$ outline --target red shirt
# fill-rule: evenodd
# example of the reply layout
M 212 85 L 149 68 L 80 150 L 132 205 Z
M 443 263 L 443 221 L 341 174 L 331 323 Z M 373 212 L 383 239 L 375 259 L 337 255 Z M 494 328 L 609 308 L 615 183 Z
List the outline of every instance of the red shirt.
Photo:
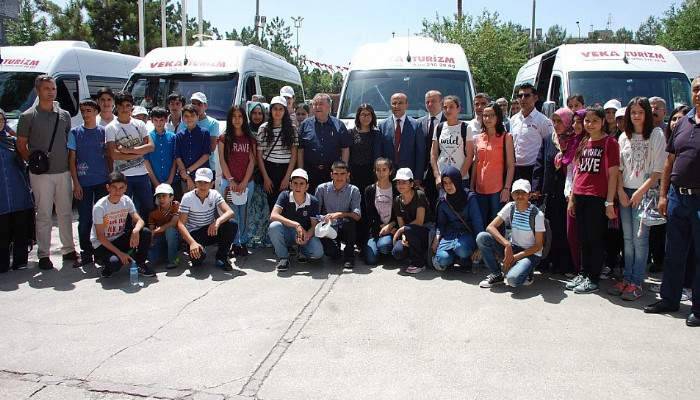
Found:
M 608 190 L 608 169 L 620 165 L 620 154 L 618 141 L 609 136 L 597 140 L 587 140 L 584 148 L 576 165 L 573 187 L 573 193 L 579 195 L 586 195 L 606 198 Z
M 234 141 L 226 157 L 227 165 L 232 176 L 236 182 L 241 182 L 243 179 L 247 170 L 249 161 L 250 154 L 252 151 L 252 139 L 245 135 L 241 136 L 234 136 Z

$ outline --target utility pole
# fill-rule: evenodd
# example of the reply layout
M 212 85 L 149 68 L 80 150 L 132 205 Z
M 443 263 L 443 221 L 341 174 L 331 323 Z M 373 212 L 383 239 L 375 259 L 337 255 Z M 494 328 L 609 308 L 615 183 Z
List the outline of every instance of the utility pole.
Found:
M 580 43 L 581 40 L 581 34 L 580 25 L 580 21 L 576 21 L 576 23 L 578 30 L 578 37 Z
M 138 24 L 139 46 L 139 56 L 144 58 L 145 54 L 145 45 L 144 22 L 144 0 L 138 0 Z
M 200 45 L 202 45 L 203 39 L 203 17 L 202 19 L 203 11 L 203 0 L 198 0 L 198 33 Z
M 297 66 L 299 63 L 299 51 L 300 47 L 299 42 L 299 29 L 301 28 L 302 24 L 304 18 L 300 16 L 296 17 L 291 17 L 292 20 L 295 28 L 296 28 L 296 56 Z
M 167 47 L 167 31 L 166 12 L 167 0 L 161 0 L 161 42 L 162 42 L 160 46 L 164 48 Z
M 530 57 L 532 59 L 535 55 L 535 38 L 536 30 L 535 26 L 536 4 L 536 0 L 532 0 L 532 17 L 531 36 Z
M 182 46 L 185 47 L 187 46 L 187 7 L 186 9 L 187 1 L 185 0 L 181 0 L 181 16 L 182 32 L 181 34 Z
M 260 23 L 259 5 L 259 0 L 256 0 L 256 4 L 255 23 L 255 35 L 258 40 L 259 43 L 260 41 L 260 37 L 259 33 Z
M 457 19 L 460 21 L 463 15 L 463 2 L 462 0 L 458 0 L 457 3 Z

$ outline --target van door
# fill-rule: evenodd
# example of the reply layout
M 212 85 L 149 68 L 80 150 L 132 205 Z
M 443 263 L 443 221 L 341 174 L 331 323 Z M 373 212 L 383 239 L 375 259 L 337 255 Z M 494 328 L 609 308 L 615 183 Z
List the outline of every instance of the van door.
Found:
M 244 105 L 246 101 L 251 101 L 254 95 L 259 94 L 260 92 L 258 80 L 256 74 L 252 73 L 246 73 L 241 80 L 242 84 L 241 85 L 242 90 L 241 91 L 240 103 Z M 266 101 L 270 102 L 270 99 L 266 99 Z
M 80 87 L 80 79 L 79 75 L 67 74 L 62 74 L 55 77 L 57 89 L 56 101 L 58 101 L 61 108 L 67 111 L 71 116 L 72 126 L 77 126 L 82 122 L 82 118 L 79 113 Z
M 541 108 L 541 104 L 546 100 L 549 89 L 548 85 L 550 81 L 558 49 L 555 49 L 543 55 L 540 61 L 539 68 L 536 76 L 535 83 L 539 99 L 536 106 L 539 111 Z
M 552 78 L 549 87 L 549 93 L 548 100 L 553 101 L 556 103 L 555 109 L 556 108 L 564 107 L 565 105 L 564 97 L 563 80 L 560 72 L 556 72 L 552 74 Z

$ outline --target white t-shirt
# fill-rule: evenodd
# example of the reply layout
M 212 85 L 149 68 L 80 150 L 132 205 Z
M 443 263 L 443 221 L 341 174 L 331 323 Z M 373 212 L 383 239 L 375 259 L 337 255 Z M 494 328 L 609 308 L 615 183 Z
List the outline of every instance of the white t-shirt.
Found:
M 547 138 L 552 135 L 554 129 L 551 120 L 535 109 L 525 118 L 521 112 L 513 116 L 510 120 L 511 133 L 513 138 L 515 150 L 515 166 L 531 166 L 535 164 L 541 147 L 543 139 Z
M 637 133 L 631 134 L 631 139 L 627 133 L 622 133 L 619 138 L 620 156 L 620 169 L 623 179 L 623 185 L 625 188 L 634 189 L 640 188 L 648 176 L 655 172 L 663 172 L 666 155 L 665 147 L 666 145 L 663 131 L 657 127 L 652 131 L 648 140 L 644 140 L 642 135 Z
M 110 123 L 115 120 L 116 120 L 116 116 L 114 116 L 112 120 L 108 121 L 103 119 L 100 114 L 97 117 L 97 124 L 101 126 L 106 127 Z
M 475 118 L 468 122 L 467 129 L 467 138 L 474 140 L 477 135 L 481 133 L 481 123 L 477 120 L 479 119 Z
M 460 171 L 466 159 L 465 152 L 465 142 L 461 134 L 461 126 L 462 122 L 453 126 L 449 126 L 446 122 L 443 123 L 439 139 L 437 136 L 437 127 L 433 135 L 433 141 L 438 141 L 439 153 L 437 161 L 439 172 L 442 173 L 447 166 L 453 166 Z M 467 130 L 467 135 L 466 140 L 473 140 L 469 135 L 469 130 Z M 468 177 L 468 173 L 462 177 L 466 179 Z
M 376 185 L 375 202 L 375 207 L 379 215 L 382 224 L 387 224 L 391 219 L 392 206 L 393 202 L 392 195 L 392 188 L 382 189 Z
M 95 224 L 103 225 L 105 236 L 111 242 L 124 234 L 126 223 L 131 213 L 137 213 L 133 202 L 128 196 L 123 195 L 116 204 L 108 200 L 108 195 L 98 200 L 93 207 L 92 215 L 93 217 L 93 224 L 90 238 L 93 248 L 101 246 L 96 233 Z
M 530 204 L 525 212 L 517 211 L 516 207 L 513 217 L 513 222 L 510 221 L 511 208 L 515 206 L 515 202 L 510 202 L 503 207 L 497 214 L 506 224 L 511 226 L 511 236 L 510 240 L 512 244 L 524 249 L 532 247 L 536 242 L 534 234 L 530 225 L 530 214 L 534 205 Z M 535 232 L 545 232 L 546 230 L 544 221 L 545 219 L 543 212 L 539 211 L 535 218 Z M 541 250 L 534 254 L 541 257 Z
M 115 118 L 112 122 L 107 125 L 105 129 L 105 138 L 106 142 L 115 142 L 115 146 L 122 146 L 128 148 L 133 148 L 144 144 L 144 138 L 150 137 L 143 121 L 132 118 L 128 124 L 121 123 Z M 147 171 L 144 165 L 144 157 L 141 156 L 131 160 L 114 160 L 114 170 L 121 172 L 126 176 L 137 176 L 146 175 Z
M 214 222 L 218 215 L 218 207 L 224 200 L 220 193 L 212 189 L 203 202 L 196 194 L 196 190 L 188 192 L 184 195 L 180 203 L 179 212 L 182 214 L 187 214 L 187 222 L 185 225 L 189 232 L 208 226 Z

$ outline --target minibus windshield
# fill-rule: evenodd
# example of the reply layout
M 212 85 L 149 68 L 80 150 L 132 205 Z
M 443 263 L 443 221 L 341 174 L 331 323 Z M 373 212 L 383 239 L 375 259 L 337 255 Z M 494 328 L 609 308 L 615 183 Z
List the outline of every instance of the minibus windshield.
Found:
M 40 74 L 37 72 L 0 72 L 0 106 L 6 113 L 8 119 L 18 119 L 19 115 L 33 105 L 36 95 L 34 88 L 34 80 Z

